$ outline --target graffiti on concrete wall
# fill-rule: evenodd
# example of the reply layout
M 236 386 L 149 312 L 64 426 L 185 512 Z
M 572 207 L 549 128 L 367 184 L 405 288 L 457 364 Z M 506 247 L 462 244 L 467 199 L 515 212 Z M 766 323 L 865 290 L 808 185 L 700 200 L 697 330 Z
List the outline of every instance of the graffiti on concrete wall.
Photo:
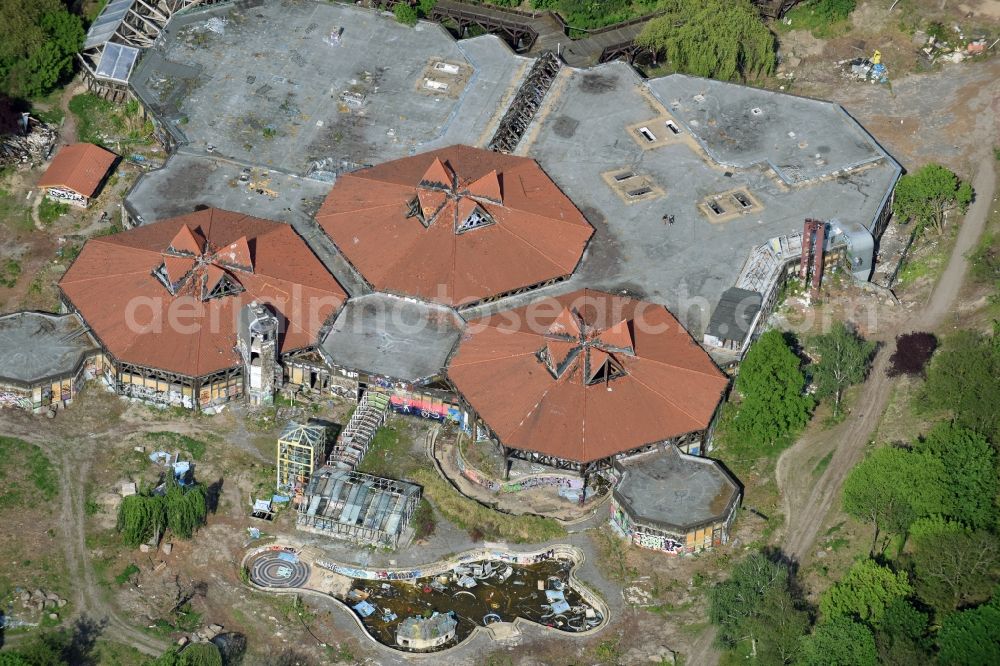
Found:
M 390 406 L 396 413 L 415 415 L 440 421 L 449 420 L 459 422 L 461 418 L 461 410 L 457 405 L 446 403 L 442 399 L 432 397 L 426 394 L 396 391 L 390 397 Z
M 10 391 L 0 391 L 0 408 L 19 408 L 28 410 L 32 409 L 31 400 L 27 396 Z
M 633 533 L 632 538 L 634 545 L 641 547 L 676 554 L 684 553 L 684 546 L 680 543 L 662 535 L 649 534 L 645 533 Z
M 69 203 L 80 206 L 86 206 L 87 198 L 74 191 L 62 188 L 50 188 L 47 192 L 48 197 L 58 201 Z

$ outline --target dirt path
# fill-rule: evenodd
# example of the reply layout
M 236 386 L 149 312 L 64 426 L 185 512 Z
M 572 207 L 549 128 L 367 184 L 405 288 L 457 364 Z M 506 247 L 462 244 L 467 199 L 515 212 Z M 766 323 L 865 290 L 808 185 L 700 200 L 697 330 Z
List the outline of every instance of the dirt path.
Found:
M 887 404 L 894 382 L 885 375 L 888 360 L 895 346 L 893 340 L 897 333 L 938 329 L 952 310 L 968 267 L 967 254 L 976 244 L 983 231 L 993 199 L 996 182 L 994 156 L 985 154 L 979 161 L 973 183 L 976 193 L 976 199 L 965 218 L 946 268 L 926 305 L 896 330 L 889 332 L 889 342 L 878 352 L 871 373 L 856 400 L 858 413 L 836 427 L 823 431 L 813 428 L 779 458 L 776 471 L 777 481 L 782 492 L 786 522 L 783 549 L 788 556 L 800 562 L 807 559 L 830 512 L 839 501 L 841 485 L 849 471 L 863 457 L 866 445 L 875 431 Z M 834 451 L 830 464 L 814 485 L 803 484 L 792 475 L 810 475 L 812 462 L 830 451 Z

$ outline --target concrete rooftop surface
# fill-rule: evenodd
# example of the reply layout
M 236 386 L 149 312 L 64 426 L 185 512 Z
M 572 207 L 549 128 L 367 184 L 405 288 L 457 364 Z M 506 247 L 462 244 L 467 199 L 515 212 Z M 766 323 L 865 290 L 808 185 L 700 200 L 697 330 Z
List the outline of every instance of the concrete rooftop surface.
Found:
M 98 346 L 78 317 L 72 314 L 56 315 L 38 312 L 20 312 L 0 316 L 0 368 L 0 382 L 9 381 L 24 385 L 74 373 L 79 367 L 86 355 L 97 350 Z
M 349 300 L 337 317 L 329 334 L 322 342 L 322 351 L 332 362 L 342 367 L 408 381 L 422 380 L 438 374 L 442 371 L 453 348 L 462 334 L 463 322 L 450 308 L 379 293 L 374 293 Z
M 621 499 L 625 500 L 635 518 L 682 529 L 723 518 L 740 492 L 739 486 L 718 463 L 710 459 L 681 453 L 673 445 L 664 450 L 639 455 L 615 463 L 625 472 L 614 492 Z

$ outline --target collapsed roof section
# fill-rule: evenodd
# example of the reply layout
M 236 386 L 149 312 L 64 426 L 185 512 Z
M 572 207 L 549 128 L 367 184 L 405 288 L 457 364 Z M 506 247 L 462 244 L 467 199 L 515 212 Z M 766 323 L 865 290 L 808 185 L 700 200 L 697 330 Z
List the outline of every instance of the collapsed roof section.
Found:
M 468 305 L 569 275 L 574 270 L 594 229 L 534 161 L 459 145 L 387 163 L 340 177 L 317 215 L 318 222 L 360 273 L 378 290 L 417 297 L 451 306 Z
M 119 360 L 195 378 L 238 365 L 240 356 L 235 350 L 237 321 L 242 307 L 253 301 L 267 303 L 275 310 L 283 330 L 278 342 L 281 353 L 311 346 L 319 339 L 321 328 L 346 300 L 346 293 L 289 225 L 212 208 L 104 237 L 91 239 L 59 283 L 65 299 L 78 311 L 107 350 Z
M 469 323 L 466 335 L 451 362 L 447 374 L 460 393 L 505 446 L 583 464 L 707 428 L 728 381 L 672 315 L 662 306 L 596 291 L 582 290 L 545 300 Z

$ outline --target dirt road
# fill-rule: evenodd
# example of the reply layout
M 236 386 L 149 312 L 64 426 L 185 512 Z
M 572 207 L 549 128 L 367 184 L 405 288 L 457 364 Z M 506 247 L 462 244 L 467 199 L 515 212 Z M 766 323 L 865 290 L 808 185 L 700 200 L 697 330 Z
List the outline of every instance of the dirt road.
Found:
M 855 414 L 836 427 L 823 431 L 813 429 L 782 454 L 777 463 L 776 475 L 783 497 L 786 526 L 783 549 L 788 556 L 800 562 L 806 561 L 831 510 L 839 501 L 841 485 L 850 470 L 863 457 L 866 445 L 875 431 L 887 404 L 893 383 L 885 374 L 887 364 L 895 346 L 893 341 L 896 333 L 939 329 L 954 306 L 968 266 L 967 254 L 976 244 L 983 231 L 993 199 L 996 182 L 994 155 L 988 154 L 979 159 L 973 184 L 976 192 L 976 200 L 970 208 L 961 228 L 948 264 L 926 305 L 896 330 L 889 332 L 888 341 L 877 355 L 870 375 L 857 397 Z M 810 462 L 834 450 L 830 464 L 814 485 L 795 483 L 792 475 L 804 475 L 808 479 L 812 469 Z

